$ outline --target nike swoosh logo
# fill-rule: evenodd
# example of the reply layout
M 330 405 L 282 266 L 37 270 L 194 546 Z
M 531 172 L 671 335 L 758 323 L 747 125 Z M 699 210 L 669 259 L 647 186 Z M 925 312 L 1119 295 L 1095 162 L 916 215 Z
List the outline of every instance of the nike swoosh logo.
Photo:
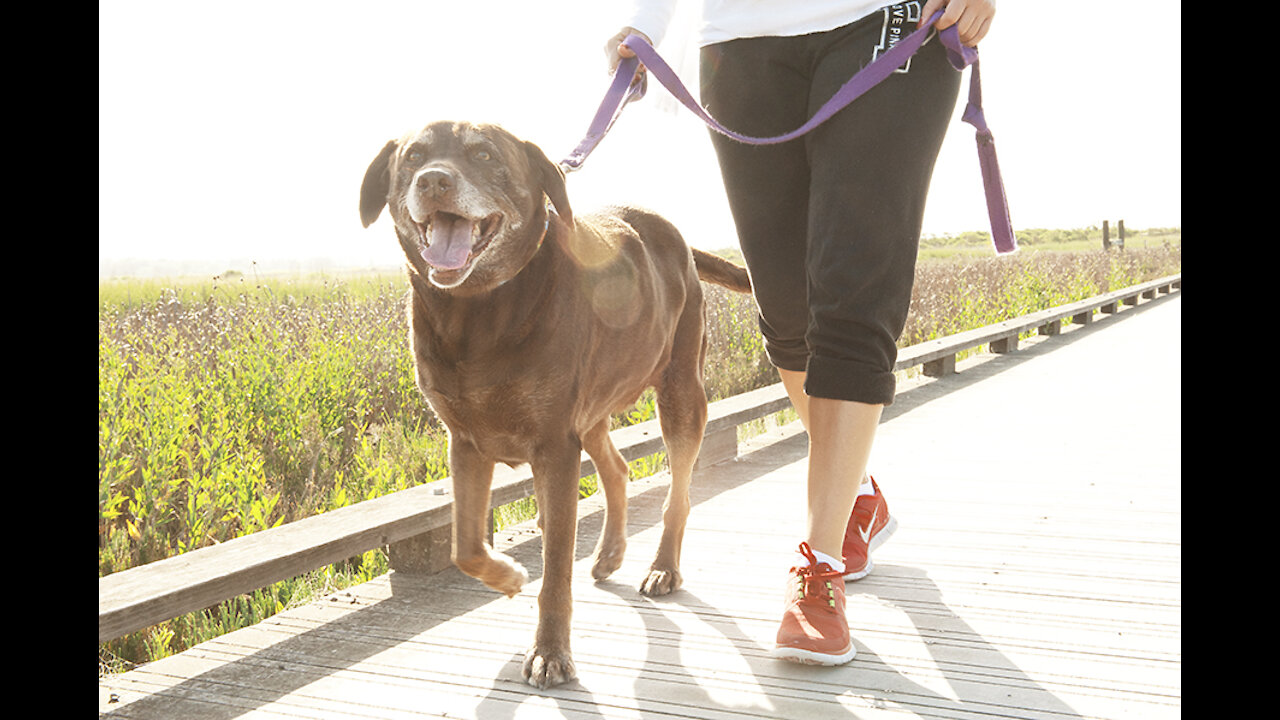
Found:
M 876 517 L 878 513 L 878 506 L 873 511 L 871 518 L 867 525 L 865 530 L 861 527 L 858 528 L 858 532 L 861 538 L 864 543 L 869 543 L 872 528 L 874 527 L 876 521 Z

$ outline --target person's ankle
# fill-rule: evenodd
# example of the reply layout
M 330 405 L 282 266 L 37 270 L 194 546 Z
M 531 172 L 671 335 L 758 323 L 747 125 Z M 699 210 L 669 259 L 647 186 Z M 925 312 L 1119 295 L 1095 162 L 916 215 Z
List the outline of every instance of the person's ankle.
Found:
M 873 496 L 875 493 L 875 487 L 869 474 L 864 474 L 860 486 L 857 496 Z
M 817 562 L 825 562 L 835 571 L 843 573 L 845 569 L 845 565 L 843 560 L 816 549 L 811 549 Z M 796 552 L 794 564 L 797 567 L 806 567 L 808 564 L 808 560 L 802 553 Z

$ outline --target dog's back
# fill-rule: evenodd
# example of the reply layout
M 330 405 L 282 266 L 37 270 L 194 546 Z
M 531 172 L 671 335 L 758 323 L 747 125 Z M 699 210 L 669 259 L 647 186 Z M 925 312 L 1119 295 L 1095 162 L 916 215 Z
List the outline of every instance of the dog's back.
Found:
M 652 249 L 656 242 L 670 242 L 683 248 L 687 247 L 692 256 L 698 277 L 703 281 L 722 286 L 735 292 L 750 293 L 752 289 L 747 269 L 719 256 L 687 245 L 677 228 L 663 216 L 646 209 L 630 206 L 618 206 L 608 209 L 608 213 L 618 217 L 636 229 Z

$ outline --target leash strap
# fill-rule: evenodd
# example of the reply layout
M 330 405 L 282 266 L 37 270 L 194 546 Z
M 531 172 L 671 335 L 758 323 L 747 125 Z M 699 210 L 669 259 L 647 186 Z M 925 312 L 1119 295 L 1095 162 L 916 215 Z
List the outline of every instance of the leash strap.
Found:
M 858 72 L 801 127 L 782 135 L 764 138 L 747 136 L 726 128 L 703 109 L 669 66 L 645 39 L 632 34 L 623 42 L 636 56 L 621 59 L 612 83 L 583 140 L 561 164 L 566 171 L 577 170 L 617 120 L 626 104 L 643 96 L 646 76 L 641 70 L 642 64 L 681 103 L 714 130 L 743 143 L 758 145 L 776 144 L 796 139 L 811 131 L 890 75 L 921 48 L 933 30 L 933 25 L 943 13 L 940 9 L 928 21 Z M 949 61 L 958 71 L 972 65 L 968 104 L 961 118 L 976 128 L 976 138 L 994 246 L 998 255 L 1013 252 L 1017 247 L 1009 216 L 1008 205 L 998 165 L 993 138 L 981 107 L 981 89 L 977 49 L 960 43 L 957 26 L 953 26 L 939 32 L 940 40 L 946 48 Z

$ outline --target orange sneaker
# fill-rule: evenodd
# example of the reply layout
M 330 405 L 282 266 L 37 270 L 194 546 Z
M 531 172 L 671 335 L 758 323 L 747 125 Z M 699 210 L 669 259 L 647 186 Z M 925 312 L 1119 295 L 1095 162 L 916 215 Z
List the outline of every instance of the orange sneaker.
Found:
M 842 550 L 845 566 L 844 579 L 851 581 L 865 578 L 874 567 L 870 554 L 887 541 L 897 528 L 897 520 L 890 515 L 885 499 L 872 477 L 871 482 L 874 491 L 874 495 L 862 495 L 857 498 L 846 531 Z
M 773 657 L 806 664 L 838 665 L 850 662 L 856 653 L 845 616 L 845 592 L 841 574 L 827 563 L 818 561 L 807 543 L 802 542 L 798 548 L 808 561 L 806 567 L 792 567 L 789 581 L 787 605 L 777 636 Z

